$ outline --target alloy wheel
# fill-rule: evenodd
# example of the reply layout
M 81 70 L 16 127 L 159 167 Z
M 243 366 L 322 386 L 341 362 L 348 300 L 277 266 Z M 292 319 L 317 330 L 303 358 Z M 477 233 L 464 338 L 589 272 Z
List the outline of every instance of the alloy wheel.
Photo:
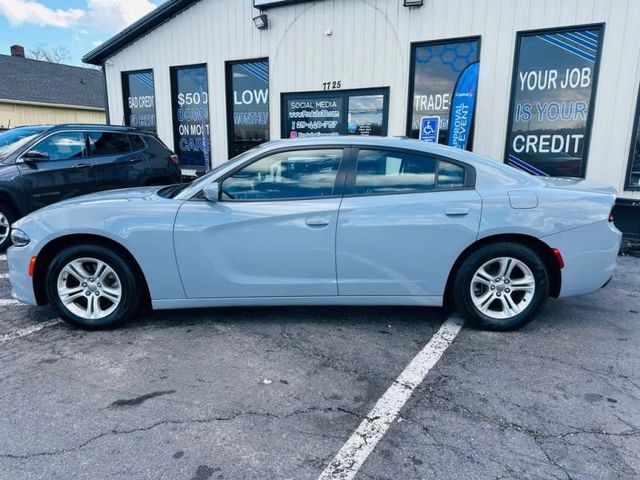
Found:
M 75 315 L 86 320 L 97 320 L 102 319 L 114 312 L 121 302 L 123 294 L 122 285 L 118 276 L 112 267 L 103 261 L 93 258 L 80 258 L 67 263 L 60 272 L 57 282 L 57 292 L 60 299 L 65 308 Z
M 536 283 L 532 271 L 523 261 L 510 257 L 500 257 L 491 260 L 482 265 L 473 276 L 470 287 L 470 291 L 473 303 L 480 313 L 494 319 L 509 319 L 523 312 L 531 303 L 535 293 Z
M 8 218 L 4 213 L 0 212 L 0 244 L 2 244 L 6 241 L 10 234 L 10 224 Z

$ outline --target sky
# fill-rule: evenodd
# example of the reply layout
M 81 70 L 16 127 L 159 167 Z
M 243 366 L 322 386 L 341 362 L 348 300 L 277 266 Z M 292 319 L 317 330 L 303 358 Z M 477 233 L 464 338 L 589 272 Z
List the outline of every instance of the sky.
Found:
M 49 49 L 64 47 L 69 51 L 69 59 L 62 63 L 82 66 L 81 58 L 88 52 L 161 4 L 165 0 L 0 0 L 0 54 L 10 54 L 10 45 L 17 44 L 23 45 L 27 54 L 31 48 L 42 46 Z

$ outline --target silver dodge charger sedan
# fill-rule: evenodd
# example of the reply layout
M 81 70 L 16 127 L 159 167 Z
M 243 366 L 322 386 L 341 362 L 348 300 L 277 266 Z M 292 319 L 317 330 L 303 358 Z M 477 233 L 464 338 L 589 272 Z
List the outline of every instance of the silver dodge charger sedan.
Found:
M 558 298 L 591 293 L 605 285 L 614 274 L 621 236 L 611 219 L 615 190 L 586 184 L 582 179 L 534 177 L 506 165 L 472 153 L 408 139 L 353 137 L 320 138 L 272 141 L 235 158 L 190 184 L 111 191 L 77 198 L 46 207 L 16 222 L 12 234 L 13 245 L 7 253 L 14 298 L 31 305 L 51 304 L 65 321 L 86 329 L 111 328 L 130 320 L 143 305 L 158 309 L 228 306 L 288 305 L 455 305 L 476 327 L 508 331 L 532 320 L 551 296 Z

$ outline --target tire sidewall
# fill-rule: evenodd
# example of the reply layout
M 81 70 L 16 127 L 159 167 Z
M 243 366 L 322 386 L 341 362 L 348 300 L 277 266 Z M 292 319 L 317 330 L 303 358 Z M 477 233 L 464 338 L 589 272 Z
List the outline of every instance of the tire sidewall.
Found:
M 499 243 L 485 246 L 472 253 L 463 263 L 457 275 L 454 296 L 458 307 L 471 323 L 482 329 L 503 331 L 516 329 L 530 322 L 544 306 L 549 295 L 549 276 L 545 264 L 538 254 L 530 248 L 523 245 L 512 243 Z M 473 302 L 471 291 L 471 284 L 473 277 L 479 268 L 486 263 L 500 257 L 512 257 L 525 263 L 531 271 L 535 280 L 535 292 L 531 301 L 524 311 L 509 319 L 496 319 L 488 316 L 479 311 Z
M 46 275 L 46 291 L 49 302 L 63 319 L 69 323 L 81 328 L 89 330 L 111 329 L 124 324 L 137 310 L 140 297 L 140 293 L 134 273 L 123 259 L 116 253 L 105 247 L 97 245 L 74 246 L 65 249 L 56 255 L 51 262 Z M 114 270 L 119 278 L 122 290 L 122 297 L 119 305 L 111 314 L 101 319 L 91 321 L 78 316 L 69 311 L 59 298 L 57 286 L 58 278 L 61 271 L 68 263 L 76 259 L 86 257 L 94 258 L 104 262 Z

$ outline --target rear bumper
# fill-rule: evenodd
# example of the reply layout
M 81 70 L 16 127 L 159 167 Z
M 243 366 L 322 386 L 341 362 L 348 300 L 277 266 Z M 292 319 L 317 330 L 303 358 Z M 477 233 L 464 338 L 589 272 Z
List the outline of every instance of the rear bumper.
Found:
M 566 265 L 562 270 L 562 285 L 559 298 L 580 295 L 595 292 L 607 284 L 613 276 L 617 267 L 617 257 L 620 249 L 622 234 L 613 224 L 607 220 L 599 222 L 564 232 L 547 236 L 542 238 L 550 247 L 559 249 Z
M 33 284 L 33 279 L 29 275 L 29 266 L 32 255 L 32 251 L 29 244 L 28 246 L 19 248 L 11 247 L 7 250 L 7 261 L 9 269 L 9 277 L 12 289 L 12 296 L 21 302 L 31 305 L 37 305 Z

